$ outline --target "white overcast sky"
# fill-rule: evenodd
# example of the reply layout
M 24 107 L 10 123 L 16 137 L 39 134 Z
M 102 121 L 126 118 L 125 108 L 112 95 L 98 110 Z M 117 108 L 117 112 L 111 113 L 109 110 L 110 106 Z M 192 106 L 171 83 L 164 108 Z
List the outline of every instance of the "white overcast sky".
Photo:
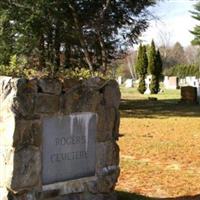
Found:
M 194 8 L 194 4 L 198 2 L 195 0 L 165 0 L 160 2 L 155 6 L 151 9 L 150 9 L 153 14 L 154 15 L 160 19 L 158 20 L 154 20 L 150 22 L 150 26 L 142 36 L 141 38 L 144 42 L 145 43 L 150 43 L 153 38 L 155 42 L 158 45 L 162 44 L 161 43 L 161 35 L 165 37 L 165 39 L 170 40 L 170 45 L 172 45 L 177 41 L 181 43 L 184 47 L 188 46 L 193 38 L 193 35 L 188 31 L 193 29 L 196 24 L 198 24 L 198 21 L 197 21 L 191 17 L 191 15 L 190 11 L 195 9 Z

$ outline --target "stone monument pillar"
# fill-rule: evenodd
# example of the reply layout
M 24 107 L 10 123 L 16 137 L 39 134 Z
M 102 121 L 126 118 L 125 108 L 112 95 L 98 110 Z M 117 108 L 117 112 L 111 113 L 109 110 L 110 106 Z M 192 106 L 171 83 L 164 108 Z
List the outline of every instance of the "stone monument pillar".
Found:
M 71 80 L 69 79 L 62 81 L 45 78 L 28 80 L 8 77 L 0 77 L 0 200 L 78 200 L 87 200 L 94 199 L 98 200 L 109 199 L 115 199 L 114 188 L 119 175 L 119 148 L 116 142 L 118 137 L 119 123 L 119 113 L 118 109 L 120 101 L 120 92 L 117 82 L 112 80 L 106 81 L 96 78 L 83 81 Z

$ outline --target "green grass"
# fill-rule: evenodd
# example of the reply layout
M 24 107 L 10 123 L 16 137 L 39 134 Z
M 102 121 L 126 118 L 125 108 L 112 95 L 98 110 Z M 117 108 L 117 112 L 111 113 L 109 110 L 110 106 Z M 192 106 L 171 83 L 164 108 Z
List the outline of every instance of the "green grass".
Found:
M 162 118 L 176 116 L 181 117 L 193 117 L 200 116 L 200 114 L 199 110 L 200 106 L 195 104 L 189 104 L 183 103 L 179 100 L 181 100 L 180 90 L 165 90 L 161 93 L 154 95 L 150 95 L 140 94 L 137 90 L 136 88 L 130 88 L 120 87 L 122 98 L 120 108 L 121 113 L 121 117 L 127 117 L 148 118 Z M 149 100 L 149 97 L 156 97 L 158 101 L 155 101 Z
M 120 87 L 120 90 L 122 95 L 122 99 L 148 99 L 148 97 L 155 97 L 159 99 L 160 100 L 165 99 L 163 100 L 171 99 L 175 99 L 177 100 L 181 98 L 180 94 L 180 90 L 163 90 L 163 92 L 161 93 L 155 94 L 157 95 L 152 95 L 140 94 L 137 90 L 137 88 L 130 88 Z

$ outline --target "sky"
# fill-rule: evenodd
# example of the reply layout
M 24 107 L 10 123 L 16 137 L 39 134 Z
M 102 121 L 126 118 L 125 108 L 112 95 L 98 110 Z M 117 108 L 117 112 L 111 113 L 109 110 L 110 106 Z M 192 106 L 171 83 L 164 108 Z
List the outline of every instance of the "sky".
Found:
M 167 43 L 171 46 L 177 42 L 181 42 L 182 46 L 186 47 L 190 45 L 192 38 L 193 40 L 193 36 L 189 31 L 189 30 L 193 30 L 194 26 L 198 24 L 198 21 L 192 18 L 191 15 L 190 11 L 194 10 L 194 4 L 198 2 L 195 0 L 165 0 L 158 3 L 157 4 L 157 5 L 150 9 L 154 16 L 156 16 L 157 20 L 152 20 L 148 29 L 143 34 L 141 38 L 144 43 L 150 43 L 153 38 L 155 42 L 158 45 L 162 45 L 163 43 Z

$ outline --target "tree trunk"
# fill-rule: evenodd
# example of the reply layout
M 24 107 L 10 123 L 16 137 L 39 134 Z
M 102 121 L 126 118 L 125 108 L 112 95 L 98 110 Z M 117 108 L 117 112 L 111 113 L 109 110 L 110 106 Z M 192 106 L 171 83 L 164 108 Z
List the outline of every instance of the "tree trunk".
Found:
M 57 72 L 59 70 L 60 66 L 60 25 L 61 24 L 57 23 L 55 33 L 55 42 L 54 46 L 55 50 L 55 61 L 54 65 L 55 64 L 54 68 L 54 72 Z
M 103 39 L 101 36 L 101 34 L 102 33 L 98 32 L 98 38 L 101 50 L 101 60 L 103 69 L 103 73 L 105 74 L 107 70 L 107 59 L 105 47 Z
M 52 34 L 53 30 L 51 28 L 48 33 L 47 39 L 48 45 L 47 49 L 48 53 L 47 51 L 48 62 L 52 64 L 53 64 L 53 59 L 54 61 L 53 56 L 53 35 Z
M 44 40 L 44 36 L 42 35 L 40 39 L 39 48 L 39 66 L 38 67 L 39 71 L 43 71 L 41 70 L 44 69 L 46 66 L 45 57 L 45 53 Z
M 73 18 L 75 25 L 76 30 L 77 30 L 79 38 L 79 41 L 83 49 L 83 53 L 85 57 L 86 63 L 87 63 L 89 68 L 91 71 L 92 72 L 93 72 L 93 68 L 89 53 L 87 47 L 87 43 L 84 38 L 81 27 L 79 23 L 78 17 L 76 13 L 76 11 L 74 7 L 71 3 L 69 3 L 69 7 L 72 13 Z
M 70 68 L 71 64 L 70 59 L 71 55 L 70 50 L 70 46 L 67 45 L 67 43 L 65 43 L 65 50 L 64 63 L 65 68 Z

